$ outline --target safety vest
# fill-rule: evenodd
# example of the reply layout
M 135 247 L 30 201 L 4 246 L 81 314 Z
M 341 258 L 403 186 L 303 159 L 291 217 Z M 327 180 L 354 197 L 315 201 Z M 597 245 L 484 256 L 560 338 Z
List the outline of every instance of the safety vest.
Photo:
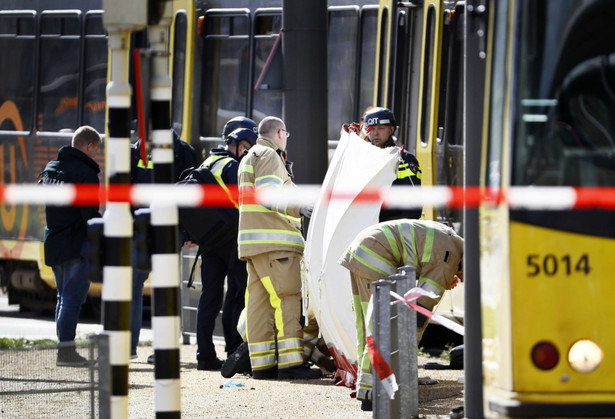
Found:
M 234 200 L 231 193 L 222 178 L 222 173 L 227 164 L 237 161 L 231 157 L 220 155 L 210 155 L 201 165 L 200 167 L 207 167 L 211 171 L 219 185 L 224 189 L 229 198 L 234 204 L 237 209 L 239 208 L 239 204 Z

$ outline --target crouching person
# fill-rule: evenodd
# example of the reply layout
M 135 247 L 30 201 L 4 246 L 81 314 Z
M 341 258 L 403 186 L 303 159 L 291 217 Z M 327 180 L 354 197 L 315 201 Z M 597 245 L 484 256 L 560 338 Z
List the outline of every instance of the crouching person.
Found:
M 357 361 L 360 373 L 357 397 L 362 403 L 362 410 L 371 410 L 373 381 L 366 342 L 366 329 L 371 326 L 371 319 L 366 318 L 367 306 L 372 293 L 371 283 L 397 273 L 397 267 L 410 266 L 416 267 L 417 286 L 438 296 L 437 300 L 422 296 L 417 301 L 418 305 L 432 310 L 446 290 L 452 289 L 459 281 L 463 281 L 462 265 L 463 241 L 449 226 L 433 221 L 399 219 L 370 226 L 359 233 L 338 262 L 350 271 L 351 281 L 357 328 Z M 428 323 L 428 318 L 417 312 L 417 345 Z

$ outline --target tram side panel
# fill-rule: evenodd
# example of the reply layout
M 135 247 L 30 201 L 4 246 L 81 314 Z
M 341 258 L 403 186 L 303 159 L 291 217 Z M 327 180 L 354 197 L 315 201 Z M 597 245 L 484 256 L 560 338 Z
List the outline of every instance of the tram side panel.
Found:
M 92 125 L 103 134 L 106 70 L 106 38 L 102 28 L 101 11 L 87 11 L 88 3 L 84 3 L 85 11 L 76 11 L 35 9 L 18 11 L 6 10 L 0 12 L 0 65 L 4 76 L 0 82 L 0 184 L 34 184 L 49 160 L 54 159 L 61 146 L 70 144 L 72 131 L 82 124 Z M 51 268 L 44 264 L 42 239 L 46 223 L 43 205 L 18 205 L 2 203 L 0 207 L 0 283 L 8 293 L 11 304 L 20 304 L 35 309 L 50 309 L 55 305 L 55 284 Z M 100 151 L 96 158 L 104 169 L 104 152 Z M 100 294 L 100 287 L 91 287 L 91 295 Z M 38 74 L 38 67 L 47 69 Z M 53 7 L 48 1 L 44 6 Z

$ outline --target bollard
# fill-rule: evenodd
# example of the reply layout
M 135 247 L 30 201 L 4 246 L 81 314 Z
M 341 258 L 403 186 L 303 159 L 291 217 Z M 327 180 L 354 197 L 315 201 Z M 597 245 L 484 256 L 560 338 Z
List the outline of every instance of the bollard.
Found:
M 91 340 L 95 342 L 96 348 L 96 352 L 92 354 L 94 345 L 90 345 L 90 359 L 96 359 L 97 361 L 94 367 L 91 367 L 93 372 L 94 368 L 97 368 L 98 381 L 97 385 L 98 393 L 98 418 L 103 419 L 108 419 L 111 417 L 110 406 L 110 381 L 109 358 L 109 336 L 106 334 L 97 334 L 90 337 Z M 92 417 L 96 417 L 94 414 Z
M 408 330 L 410 326 L 409 315 L 408 311 L 400 304 L 391 305 L 391 335 L 390 339 L 391 345 L 391 368 L 395 374 L 399 388 L 394 399 L 389 401 L 391 405 L 390 418 L 397 418 L 403 417 L 402 412 L 406 411 L 402 404 L 408 404 L 408 376 L 411 359 L 408 352 L 408 345 L 402 342 L 408 342 Z M 391 287 L 397 294 L 402 295 L 409 289 L 409 284 L 407 276 L 399 273 L 394 275 L 389 276 L 389 280 L 393 283 Z
M 418 353 L 416 331 L 416 312 L 401 304 L 391 306 L 389 293 L 391 289 L 401 296 L 416 285 L 415 268 L 407 266 L 398 269 L 398 274 L 389 276 L 388 281 L 380 281 L 373 283 L 374 297 L 374 336 L 381 354 L 394 372 L 399 388 L 393 400 L 389 399 L 375 374 L 374 397 L 374 417 L 381 418 L 398 418 L 407 417 L 418 418 Z
M 398 313 L 400 328 L 402 332 L 399 336 L 400 363 L 399 376 L 398 382 L 400 387 L 398 396 L 400 413 L 399 417 L 405 417 L 418 418 L 418 352 L 416 318 L 416 311 L 400 305 L 398 305 Z M 409 290 L 416 286 L 416 268 L 409 266 L 405 266 L 397 269 L 399 273 L 397 276 L 401 275 L 405 278 L 397 281 L 396 292 L 402 296 Z
M 392 281 L 386 280 L 380 280 L 372 283 L 373 294 L 374 298 L 373 317 L 373 327 L 374 331 L 373 335 L 378 349 L 385 362 L 390 365 L 391 355 L 390 330 L 390 294 Z M 374 393 L 372 394 L 373 410 L 373 417 L 380 418 L 390 418 L 390 401 L 375 371 L 373 371 L 374 366 L 372 364 L 372 374 L 374 382 Z

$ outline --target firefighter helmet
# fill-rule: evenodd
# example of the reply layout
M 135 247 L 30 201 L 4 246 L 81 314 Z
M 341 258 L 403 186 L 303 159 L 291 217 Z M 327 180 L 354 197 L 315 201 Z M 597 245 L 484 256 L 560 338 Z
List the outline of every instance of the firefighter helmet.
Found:
M 228 135 L 225 139 L 225 144 L 229 144 L 233 142 L 239 144 L 240 141 L 245 140 L 249 142 L 251 146 L 255 146 L 257 138 L 257 134 L 251 129 L 247 128 L 237 128 Z
M 234 131 L 239 128 L 245 128 L 251 130 L 256 134 L 257 132 L 257 124 L 251 119 L 244 117 L 239 116 L 229 120 L 224 126 L 222 135 L 225 140 L 228 135 Z
M 364 122 L 367 126 L 382 125 L 390 125 L 395 126 L 396 124 L 395 118 L 392 112 L 388 108 L 376 107 L 366 112 L 364 118 Z

